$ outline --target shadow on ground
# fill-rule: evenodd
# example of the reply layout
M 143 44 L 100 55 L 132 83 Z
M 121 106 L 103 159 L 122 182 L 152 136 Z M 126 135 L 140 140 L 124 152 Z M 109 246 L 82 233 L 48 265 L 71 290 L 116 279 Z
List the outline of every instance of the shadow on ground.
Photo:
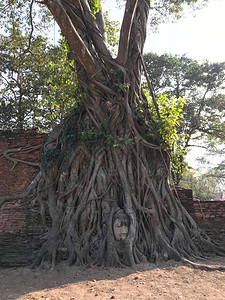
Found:
M 159 265 L 151 264 L 146 264 L 138 265 L 134 268 L 105 268 L 99 267 L 85 268 L 72 266 L 70 267 L 63 263 L 58 264 L 53 272 L 48 267 L 32 269 L 30 267 L 16 268 L 0 268 L 0 298 L 5 300 L 8 299 L 20 299 L 20 297 L 39 291 L 50 291 L 53 289 L 63 289 L 72 285 L 78 285 L 82 283 L 84 288 L 89 289 L 89 291 L 93 290 L 93 284 L 104 280 L 102 288 L 104 292 L 104 286 L 109 285 L 109 280 L 114 282 L 123 278 L 128 278 L 127 281 L 121 282 L 122 286 L 124 284 L 132 278 L 133 282 L 137 284 L 139 279 L 143 277 L 145 273 L 157 280 L 157 276 L 162 277 L 169 278 L 169 274 L 176 273 L 177 269 L 187 268 L 194 272 L 193 267 L 181 262 L 168 261 Z M 225 258 L 214 257 L 204 261 L 198 262 L 198 264 L 203 264 L 214 268 L 214 272 L 220 272 L 216 270 L 217 266 L 225 268 Z M 40 296 L 36 297 L 32 296 L 27 296 L 22 299 L 65 299 L 58 296 L 52 296 L 49 298 L 46 296 Z M 67 299 L 80 299 L 72 297 L 70 298 L 64 298 Z M 108 299 L 115 299 L 111 295 Z M 97 298 L 98 293 L 94 294 Z M 139 298 L 142 299 L 149 299 L 147 298 Z M 183 272 L 187 272 L 184 269 Z M 155 274 L 158 274 L 155 278 Z M 172 279 L 175 281 L 178 279 Z M 98 299 L 104 299 L 99 297 Z M 161 299 L 165 299 L 162 296 Z M 179 277 L 178 271 L 177 276 Z

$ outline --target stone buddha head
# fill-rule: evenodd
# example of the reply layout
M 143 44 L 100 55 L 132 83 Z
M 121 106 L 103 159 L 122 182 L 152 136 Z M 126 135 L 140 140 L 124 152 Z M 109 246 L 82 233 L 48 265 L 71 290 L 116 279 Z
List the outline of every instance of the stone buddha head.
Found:
M 125 240 L 128 234 L 129 230 L 130 221 L 128 215 L 123 211 L 125 210 L 121 209 L 115 213 L 113 220 L 113 229 L 114 235 L 116 240 Z

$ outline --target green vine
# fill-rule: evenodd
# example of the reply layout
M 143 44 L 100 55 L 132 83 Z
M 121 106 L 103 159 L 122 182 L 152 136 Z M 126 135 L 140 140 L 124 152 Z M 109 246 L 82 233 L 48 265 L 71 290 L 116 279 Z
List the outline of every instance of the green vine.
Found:
M 178 180 L 181 176 L 186 168 L 188 167 L 188 163 L 184 160 L 184 158 L 187 154 L 187 149 L 185 148 L 181 148 L 176 144 L 175 143 L 174 148 L 171 154 L 172 154 L 172 171 L 174 183 L 177 184 L 179 183 L 179 180 Z
M 93 147 L 99 146 L 102 150 L 107 148 L 108 146 L 117 147 L 123 145 L 127 145 L 134 142 L 134 139 L 126 138 L 120 138 L 116 136 L 111 135 L 108 127 L 106 122 L 105 121 L 100 124 L 100 125 L 98 129 L 94 127 L 90 127 L 90 129 L 89 130 L 81 131 L 80 130 L 72 131 L 73 133 L 66 134 L 63 138 L 63 139 L 66 143 L 67 144 L 67 148 L 70 148 L 68 146 L 72 146 L 73 143 L 78 142 L 84 142 L 89 146 L 95 146 Z

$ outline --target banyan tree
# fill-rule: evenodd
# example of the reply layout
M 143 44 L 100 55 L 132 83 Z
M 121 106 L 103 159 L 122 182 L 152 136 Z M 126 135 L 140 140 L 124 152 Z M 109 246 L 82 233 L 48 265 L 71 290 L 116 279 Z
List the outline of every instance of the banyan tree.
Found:
M 28 190 L 33 202 L 38 202 L 42 219 L 46 227 L 46 235 L 45 240 L 33 264 L 37 265 L 49 258 L 53 265 L 60 258 L 67 259 L 70 264 L 80 265 L 129 266 L 144 262 L 198 257 L 204 245 L 213 250 L 217 249 L 191 218 L 170 186 L 171 152 L 161 138 L 161 132 L 155 122 L 154 114 L 160 121 L 160 113 L 151 88 L 151 82 L 147 80 L 151 95 L 150 100 L 155 104 L 150 107 L 149 102 L 143 90 L 142 79 L 145 68 L 142 56 L 151 1 L 147 0 L 127 0 L 121 28 L 117 55 L 114 59 L 107 48 L 103 16 L 101 7 L 94 11 L 97 2 L 85 0 L 44 0 L 41 4 L 46 5 L 58 24 L 70 47 L 69 58 L 74 63 L 70 72 L 76 72 L 81 92 L 81 98 L 71 114 L 67 116 L 63 123 L 52 131 L 43 148 L 41 167 L 40 172 L 31 184 Z

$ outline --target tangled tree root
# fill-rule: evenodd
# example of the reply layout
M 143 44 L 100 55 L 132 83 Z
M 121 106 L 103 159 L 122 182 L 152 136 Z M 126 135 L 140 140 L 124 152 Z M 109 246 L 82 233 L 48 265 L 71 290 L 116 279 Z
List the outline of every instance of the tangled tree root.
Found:
M 44 146 L 41 165 L 41 170 L 25 192 L 18 196 L 30 199 L 32 204 L 39 203 L 41 217 L 46 230 L 45 240 L 34 262 L 34 266 L 39 265 L 46 260 L 50 260 L 53 267 L 57 261 L 66 259 L 69 264 L 82 265 L 129 266 L 150 261 L 158 262 L 170 259 L 178 261 L 187 259 L 192 260 L 201 256 L 202 248 L 224 256 L 225 251 L 212 242 L 209 238 L 196 224 L 172 192 L 168 183 L 169 167 L 167 151 L 162 152 L 159 146 L 149 147 L 140 139 L 133 139 L 131 133 L 127 140 L 122 140 L 115 146 L 105 143 L 107 135 L 93 143 L 89 138 L 82 141 L 73 134 L 63 131 L 58 126 L 49 137 Z M 0 198 L 0 204 L 15 198 L 14 196 Z
M 212 242 L 209 238 L 195 223 L 172 192 L 168 183 L 168 170 L 165 164 L 166 155 L 157 149 L 150 149 L 137 142 L 116 147 L 107 147 L 103 150 L 98 147 L 90 151 L 84 142 L 74 143 L 68 159 L 61 143 L 47 141 L 44 151 L 55 151 L 60 147 L 60 151 L 52 166 L 48 169 L 45 164 L 32 187 L 29 191 L 30 195 L 35 195 L 33 202 L 38 201 L 43 222 L 46 228 L 46 235 L 45 240 L 34 262 L 34 266 L 40 264 L 47 259 L 51 261 L 53 267 L 58 260 L 67 259 L 69 264 L 81 265 L 130 266 L 149 261 L 161 261 L 171 259 L 179 261 L 185 259 L 192 260 L 201 256 L 199 245 L 204 245 L 213 252 L 224 255 L 224 251 Z

